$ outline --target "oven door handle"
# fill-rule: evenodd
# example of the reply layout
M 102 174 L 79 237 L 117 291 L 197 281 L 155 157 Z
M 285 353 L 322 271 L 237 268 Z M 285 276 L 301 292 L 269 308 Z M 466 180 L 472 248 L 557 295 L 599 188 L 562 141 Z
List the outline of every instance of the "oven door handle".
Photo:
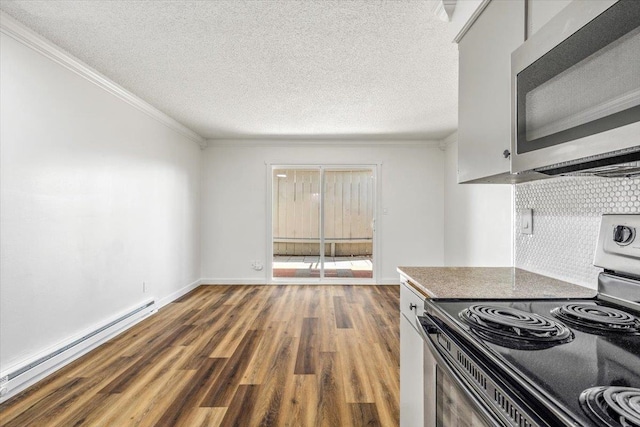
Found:
M 428 335 L 435 334 L 439 331 L 435 323 L 427 316 L 416 316 L 416 321 L 417 327 L 422 337 L 426 341 L 431 341 Z
M 509 427 L 512 425 L 506 420 L 493 414 L 489 407 L 477 393 L 471 384 L 454 370 L 446 359 L 442 355 L 429 335 L 436 335 L 438 332 L 438 328 L 434 322 L 427 316 L 416 316 L 416 322 L 421 335 L 438 366 L 458 384 L 460 389 L 476 407 L 485 421 L 493 425 L 501 427 Z
M 429 348 L 430 352 L 435 356 L 437 356 L 438 362 L 444 361 L 438 350 L 429 335 L 436 335 L 438 331 L 436 324 L 427 316 L 416 316 L 416 322 L 418 330 L 423 339 Z

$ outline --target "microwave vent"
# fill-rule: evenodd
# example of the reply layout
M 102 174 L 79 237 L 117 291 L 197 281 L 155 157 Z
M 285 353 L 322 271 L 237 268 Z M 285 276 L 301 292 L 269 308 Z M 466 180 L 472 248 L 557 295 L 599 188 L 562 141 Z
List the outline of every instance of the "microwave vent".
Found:
M 640 177 L 640 162 L 634 162 L 626 164 L 614 166 L 599 168 L 592 170 L 592 174 L 597 176 L 615 178 L 620 178 L 625 177 L 629 178 L 634 177 Z
M 570 162 L 562 163 L 543 168 L 536 169 L 535 171 L 546 175 L 555 176 L 597 176 L 609 178 L 631 178 L 640 177 L 640 146 L 639 146 L 613 153 L 606 156 L 597 156 L 585 158 Z

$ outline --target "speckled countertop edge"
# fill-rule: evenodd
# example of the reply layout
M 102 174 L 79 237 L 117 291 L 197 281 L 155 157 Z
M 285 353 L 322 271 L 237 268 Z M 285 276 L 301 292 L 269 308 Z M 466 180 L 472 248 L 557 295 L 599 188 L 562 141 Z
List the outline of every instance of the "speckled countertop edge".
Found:
M 398 267 L 397 271 L 408 280 L 415 290 L 431 298 L 492 299 L 558 298 L 591 298 L 598 294 L 596 290 L 552 278 L 517 268 L 503 267 Z

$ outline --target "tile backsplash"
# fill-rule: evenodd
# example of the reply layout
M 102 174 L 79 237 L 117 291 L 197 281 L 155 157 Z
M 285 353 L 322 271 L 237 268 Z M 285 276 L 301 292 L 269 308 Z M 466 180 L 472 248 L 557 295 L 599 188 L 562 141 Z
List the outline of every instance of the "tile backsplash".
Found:
M 601 215 L 610 213 L 623 214 L 640 213 L 640 179 L 622 178 L 618 179 L 591 177 L 559 177 L 545 180 L 515 185 L 514 245 L 515 266 L 532 271 L 592 288 L 597 288 L 597 276 L 601 269 L 593 266 L 593 257 L 598 235 Z M 519 216 L 523 209 L 533 209 L 533 234 L 522 234 L 519 230 Z

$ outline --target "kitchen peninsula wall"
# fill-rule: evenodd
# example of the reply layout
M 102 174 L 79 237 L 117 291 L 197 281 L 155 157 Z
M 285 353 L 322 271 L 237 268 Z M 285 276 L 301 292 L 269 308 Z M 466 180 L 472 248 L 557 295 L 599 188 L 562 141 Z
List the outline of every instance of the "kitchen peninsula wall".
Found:
M 458 184 L 458 136 L 457 132 L 442 141 L 445 148 L 444 211 L 444 254 L 445 266 L 492 267 L 507 267 L 513 265 L 512 250 L 512 211 L 513 187 L 508 185 L 480 184 Z
M 634 179 L 623 178 L 617 179 L 593 177 L 561 177 L 515 185 L 515 193 L 514 236 L 515 266 L 521 268 L 596 289 L 597 285 L 597 276 L 601 269 L 593 266 L 593 258 L 599 230 L 600 218 L 602 214 L 640 214 L 640 178 Z M 533 209 L 533 235 L 523 234 L 518 231 L 522 209 Z

